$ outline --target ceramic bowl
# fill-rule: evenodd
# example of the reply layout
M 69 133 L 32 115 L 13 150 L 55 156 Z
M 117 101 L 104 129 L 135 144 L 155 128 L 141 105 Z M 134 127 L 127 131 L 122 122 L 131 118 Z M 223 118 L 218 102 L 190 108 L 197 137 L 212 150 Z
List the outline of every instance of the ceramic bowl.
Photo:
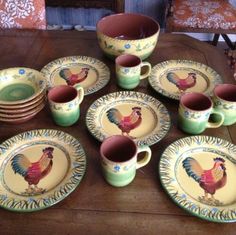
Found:
M 147 58 L 151 54 L 155 47 L 157 42 L 160 30 L 159 24 L 153 19 L 147 16 L 139 14 L 127 13 L 121 13 L 103 17 L 97 24 L 97 29 L 96 27 L 98 41 L 100 47 L 107 56 L 112 59 L 115 59 L 118 55 L 126 53 L 136 55 L 143 59 Z
M 28 102 L 34 99 L 42 94 L 46 89 L 46 81 L 42 74 L 38 71 L 33 69 L 21 67 L 11 68 L 5 69 L 0 71 L 0 105 L 16 105 Z

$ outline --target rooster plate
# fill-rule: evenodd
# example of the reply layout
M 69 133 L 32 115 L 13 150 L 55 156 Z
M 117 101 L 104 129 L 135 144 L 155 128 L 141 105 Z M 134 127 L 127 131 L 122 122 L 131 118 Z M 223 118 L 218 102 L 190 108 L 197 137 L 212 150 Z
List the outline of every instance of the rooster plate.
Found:
M 39 210 L 52 206 L 65 198 L 78 186 L 84 174 L 86 167 L 86 156 L 80 143 L 77 139 L 62 131 L 46 129 L 41 129 L 37 130 L 33 130 L 21 133 L 3 142 L 0 147 L 0 165 L 1 169 L 0 180 L 0 207 L 14 211 L 27 212 Z
M 159 165 L 159 171 L 161 183 L 173 201 L 182 208 L 183 208 L 192 214 L 206 220 L 217 222 L 232 222 L 236 221 L 236 189 L 235 185 L 236 173 L 236 145 L 233 144 L 227 141 L 216 137 L 198 135 L 200 136 L 193 136 L 180 139 L 170 144 L 162 154 Z
M 223 82 L 221 76 L 212 68 L 204 64 L 199 63 L 194 61 L 186 60 L 169 60 L 160 63 L 154 66 L 148 79 L 150 84 L 153 88 L 155 90 L 163 95 L 173 99 L 179 100 L 181 95 L 186 92 L 198 92 L 203 93 L 207 95 L 212 95 L 215 85 Z
M 43 67 L 41 71 L 47 80 L 48 82 L 48 87 L 52 88 L 57 85 L 69 85 L 74 86 L 72 85 L 78 84 L 84 88 L 85 95 L 93 93 L 99 90 L 105 86 L 109 81 L 110 77 L 110 73 L 109 69 L 103 62 L 91 57 L 83 56 L 69 56 L 67 57 L 63 57 L 55 60 L 49 63 Z

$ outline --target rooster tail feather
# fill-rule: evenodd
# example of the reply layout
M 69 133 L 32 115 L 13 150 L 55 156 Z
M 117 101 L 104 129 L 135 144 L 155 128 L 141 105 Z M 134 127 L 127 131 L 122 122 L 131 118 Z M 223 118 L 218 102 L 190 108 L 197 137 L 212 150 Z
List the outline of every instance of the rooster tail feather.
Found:
M 188 176 L 193 178 L 193 179 L 199 183 L 201 179 L 201 175 L 203 174 L 203 170 L 199 163 L 194 159 L 191 157 L 187 157 L 182 163 L 183 167 L 188 175 Z
M 121 113 L 116 109 L 114 108 L 109 109 L 106 113 L 107 113 L 107 116 L 110 122 L 115 124 L 118 125 L 119 125 L 122 119 Z
M 169 82 L 176 84 L 177 84 L 180 79 L 175 73 L 172 72 L 168 72 L 170 73 L 166 73 L 168 74 L 166 75 Z
M 14 156 L 11 161 L 11 165 L 13 170 L 15 174 L 17 173 L 23 176 L 24 177 L 26 176 L 28 168 L 29 168 L 31 164 L 29 160 L 22 154 L 18 154 Z

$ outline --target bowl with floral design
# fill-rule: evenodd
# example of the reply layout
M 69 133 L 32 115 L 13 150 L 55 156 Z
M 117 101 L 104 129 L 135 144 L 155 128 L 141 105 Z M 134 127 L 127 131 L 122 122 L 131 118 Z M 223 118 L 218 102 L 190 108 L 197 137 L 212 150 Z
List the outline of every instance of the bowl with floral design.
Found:
M 44 94 L 46 89 L 46 81 L 42 74 L 38 71 L 30 68 L 19 67 L 4 69 L 0 71 L 0 106 L 7 108 L 12 106 L 16 106 L 24 104 L 33 100 Z
M 159 36 L 160 28 L 159 24 L 153 18 L 143 15 L 139 14 L 127 13 L 120 13 L 107 16 L 98 21 L 96 29 L 98 41 L 100 47 L 108 58 L 114 59 L 121 54 L 132 54 L 138 56 L 142 59 L 146 59 L 153 51 L 156 45 Z

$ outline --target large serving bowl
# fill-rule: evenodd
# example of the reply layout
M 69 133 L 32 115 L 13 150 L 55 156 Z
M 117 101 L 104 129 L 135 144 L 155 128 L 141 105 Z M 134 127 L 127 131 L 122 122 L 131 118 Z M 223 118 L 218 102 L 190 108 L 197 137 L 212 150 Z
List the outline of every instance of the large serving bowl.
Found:
M 153 51 L 156 45 L 160 31 L 160 27 L 158 23 L 153 19 L 147 16 L 139 14 L 127 13 L 122 13 L 120 14 L 116 14 L 104 17 L 97 24 L 97 28 L 96 28 L 99 45 L 104 52 L 109 58 L 113 59 L 117 56 L 121 54 L 127 53 L 136 55 L 143 59 L 147 58 Z

